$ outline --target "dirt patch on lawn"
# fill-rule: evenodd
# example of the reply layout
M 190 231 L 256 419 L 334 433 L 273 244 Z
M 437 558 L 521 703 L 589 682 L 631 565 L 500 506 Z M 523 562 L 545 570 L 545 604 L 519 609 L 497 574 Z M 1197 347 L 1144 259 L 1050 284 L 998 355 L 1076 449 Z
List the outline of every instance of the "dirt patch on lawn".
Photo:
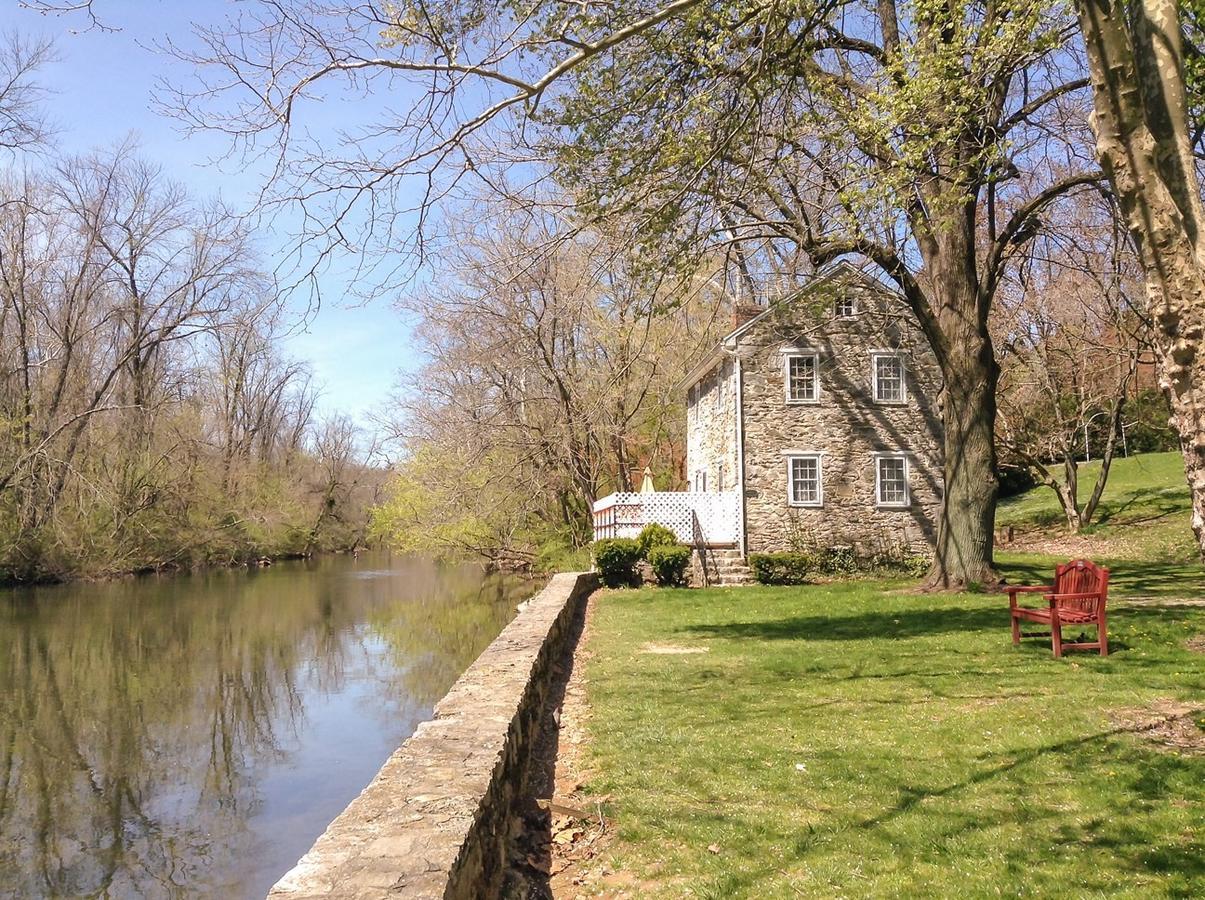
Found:
M 641 652 L 646 654 L 665 655 L 684 655 L 708 653 L 709 647 L 689 647 L 651 643 L 646 643 L 641 648 Z
M 1122 730 L 1130 732 L 1165 749 L 1191 755 L 1205 755 L 1205 704 L 1190 704 L 1168 699 L 1155 700 L 1150 706 L 1115 710 L 1112 715 L 1113 720 Z
M 1028 552 L 1056 556 L 1062 558 L 1127 557 L 1126 548 L 1115 545 L 1103 538 L 1092 535 L 1077 535 L 1039 531 L 1022 532 L 1018 531 L 1011 542 L 1001 545 L 1010 552 Z
M 1186 648 L 1192 652 L 1201 653 L 1205 654 L 1205 635 L 1198 635 L 1187 640 L 1185 643 Z

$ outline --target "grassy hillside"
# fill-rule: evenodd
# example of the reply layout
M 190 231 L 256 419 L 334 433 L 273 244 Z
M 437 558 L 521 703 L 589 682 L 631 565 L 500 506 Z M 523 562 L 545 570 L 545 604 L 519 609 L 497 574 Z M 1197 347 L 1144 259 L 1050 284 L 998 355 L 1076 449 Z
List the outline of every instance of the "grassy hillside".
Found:
M 1103 524 L 1115 524 L 1118 520 L 1129 521 L 1136 515 L 1149 516 L 1153 513 L 1164 515 L 1186 514 L 1190 507 L 1182 460 L 1179 451 L 1138 455 L 1114 460 L 1098 517 Z M 1001 502 L 998 514 L 999 524 L 1034 525 L 1062 524 L 1062 512 L 1051 488 L 1040 486 L 1020 495 Z M 1101 468 L 1098 460 L 1080 466 L 1081 499 L 1089 496 Z
M 1199 563 L 1190 522 L 1190 502 L 1179 452 L 1140 455 L 1115 461 L 1094 523 L 1080 535 L 1070 535 L 1053 490 L 1042 486 L 1000 503 L 996 523 L 1015 527 L 1015 542 L 1000 547 L 996 558 L 1011 581 L 1042 581 L 1053 560 L 1085 555 L 1110 566 L 1119 596 L 1205 596 L 1205 572 Z M 1099 469 L 1099 462 L 1082 466 L 1080 498 L 1089 496 Z

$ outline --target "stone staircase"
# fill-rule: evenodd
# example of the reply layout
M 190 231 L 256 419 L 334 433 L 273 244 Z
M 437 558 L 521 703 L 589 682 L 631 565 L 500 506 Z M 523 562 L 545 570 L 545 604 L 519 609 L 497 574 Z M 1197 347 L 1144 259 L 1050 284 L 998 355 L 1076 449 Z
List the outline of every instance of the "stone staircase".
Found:
M 740 551 L 736 549 L 710 549 L 706 550 L 707 568 L 707 583 L 711 585 L 728 586 L 749 584 L 753 582 L 752 572 Z M 704 584 L 697 549 L 692 557 L 691 571 L 692 583 L 699 587 Z

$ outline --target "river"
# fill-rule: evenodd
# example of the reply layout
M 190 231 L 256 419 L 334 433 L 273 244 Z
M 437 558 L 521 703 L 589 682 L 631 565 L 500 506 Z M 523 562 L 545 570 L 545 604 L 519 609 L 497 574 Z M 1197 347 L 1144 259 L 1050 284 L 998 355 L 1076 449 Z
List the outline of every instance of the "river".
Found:
M 24 897 L 67 896 L 261 898 L 371 778 L 390 753 L 431 713 L 433 705 L 513 616 L 515 603 L 532 593 L 530 583 L 482 575 L 478 567 L 452 567 L 378 553 L 280 564 L 261 570 L 220 571 L 6 591 L 0 604 L 0 895 Z

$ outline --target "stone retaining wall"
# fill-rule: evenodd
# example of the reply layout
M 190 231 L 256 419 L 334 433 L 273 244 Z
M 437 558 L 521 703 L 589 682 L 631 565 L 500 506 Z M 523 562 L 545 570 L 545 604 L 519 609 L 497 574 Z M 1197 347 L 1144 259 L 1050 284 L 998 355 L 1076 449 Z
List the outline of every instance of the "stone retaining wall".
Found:
M 386 762 L 369 786 L 331 824 L 310 850 L 272 889 L 269 898 L 345 900 L 375 898 L 439 898 L 475 900 L 498 896 L 506 868 L 507 848 L 515 823 L 515 806 L 523 791 L 542 704 L 552 681 L 552 668 L 571 636 L 574 617 L 586 595 L 598 585 L 596 574 L 556 574 L 460 678 L 424 724 Z

